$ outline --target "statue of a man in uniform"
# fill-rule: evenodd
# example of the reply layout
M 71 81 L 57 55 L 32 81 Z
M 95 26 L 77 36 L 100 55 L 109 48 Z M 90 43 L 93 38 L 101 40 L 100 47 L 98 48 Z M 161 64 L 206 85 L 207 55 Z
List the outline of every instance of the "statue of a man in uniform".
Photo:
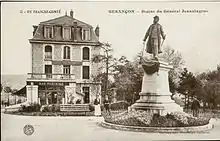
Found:
M 153 54 L 154 59 L 157 59 L 158 61 L 158 54 L 162 53 L 161 46 L 161 35 L 164 41 L 166 37 L 166 35 L 164 33 L 162 26 L 157 22 L 159 22 L 159 18 L 158 16 L 154 16 L 156 17 L 152 17 L 154 18 L 153 23 L 148 29 L 143 40 L 144 46 L 145 44 L 145 42 L 148 37 L 148 39 L 146 47 L 146 52 L 152 54 Z

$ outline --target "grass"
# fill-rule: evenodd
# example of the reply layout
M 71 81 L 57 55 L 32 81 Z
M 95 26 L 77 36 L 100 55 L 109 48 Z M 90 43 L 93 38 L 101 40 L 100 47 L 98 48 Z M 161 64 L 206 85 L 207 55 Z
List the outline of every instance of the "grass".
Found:
M 5 114 L 21 115 L 26 116 L 93 116 L 94 114 L 94 112 L 5 112 Z

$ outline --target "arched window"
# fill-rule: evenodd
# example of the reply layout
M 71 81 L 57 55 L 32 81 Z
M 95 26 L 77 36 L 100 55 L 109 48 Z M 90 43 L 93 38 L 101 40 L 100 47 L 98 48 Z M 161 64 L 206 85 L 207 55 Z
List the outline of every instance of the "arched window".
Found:
M 64 48 L 63 54 L 64 52 L 63 57 L 65 59 L 70 59 L 70 47 L 66 46 Z
M 84 47 L 83 50 L 83 60 L 91 60 L 89 59 L 90 57 L 90 51 L 88 47 Z
M 52 47 L 48 45 L 46 46 L 45 47 L 45 59 L 52 59 Z

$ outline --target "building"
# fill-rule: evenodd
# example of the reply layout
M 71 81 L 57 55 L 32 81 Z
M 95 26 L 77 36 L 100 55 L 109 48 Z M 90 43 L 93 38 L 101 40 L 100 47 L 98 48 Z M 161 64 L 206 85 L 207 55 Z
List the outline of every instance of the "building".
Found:
M 53 19 L 46 21 L 40 22 L 40 24 L 36 26 L 33 26 L 33 38 L 29 40 L 32 50 L 32 72 L 28 74 L 26 89 L 27 97 L 27 101 L 32 102 L 37 102 L 41 104 L 59 104 L 88 103 L 92 103 L 96 97 L 96 95 L 101 93 L 101 82 L 94 82 L 92 78 L 98 73 L 99 63 L 95 63 L 91 60 L 94 55 L 98 55 L 101 50 L 101 44 L 99 41 L 99 27 L 97 26 L 94 31 L 92 26 L 74 18 L 73 11 L 70 11 L 70 15 L 66 15 Z

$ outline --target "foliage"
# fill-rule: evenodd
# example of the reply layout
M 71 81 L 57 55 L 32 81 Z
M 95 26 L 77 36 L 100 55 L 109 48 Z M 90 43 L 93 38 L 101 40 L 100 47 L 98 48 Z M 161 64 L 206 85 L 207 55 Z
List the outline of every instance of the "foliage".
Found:
M 12 93 L 12 88 L 9 86 L 5 86 L 4 88 L 4 92 L 7 93 Z
M 141 90 L 142 78 L 143 74 L 143 70 L 141 66 L 140 66 L 137 57 L 136 60 L 132 62 L 127 59 L 126 57 L 122 56 L 117 60 L 117 64 L 114 66 L 113 75 L 114 80 L 115 80 L 113 84 L 116 88 L 117 98 L 119 100 L 125 100 L 130 103 L 134 103 L 139 97 L 139 93 Z
M 39 112 L 41 108 L 41 105 L 37 103 L 32 103 L 28 105 L 21 105 L 21 108 L 18 110 L 21 112 Z
M 110 109 L 112 110 L 116 110 L 127 109 L 129 105 L 126 101 L 118 101 L 118 102 L 110 104 Z
M 95 109 L 94 105 L 90 104 L 89 105 L 89 109 L 90 111 L 94 111 Z
M 94 76 L 93 75 L 93 80 L 96 81 L 101 81 L 102 85 L 102 90 L 105 90 L 105 94 L 107 90 L 109 98 L 112 99 L 112 95 L 111 91 L 108 91 L 112 88 L 116 88 L 117 97 L 115 98 L 118 100 L 125 100 L 130 103 L 134 103 L 139 97 L 139 94 L 141 90 L 142 80 L 143 74 L 143 70 L 140 64 L 139 65 L 140 61 L 138 54 L 133 61 L 130 61 L 124 56 L 119 57 L 118 59 L 113 57 L 111 54 L 112 49 L 110 44 L 108 43 L 104 43 L 103 42 L 102 47 L 104 50 L 104 54 L 100 54 L 93 56 L 93 59 L 92 59 L 94 63 L 102 63 L 102 67 L 99 70 L 100 73 Z M 174 65 L 174 69 L 169 72 L 169 79 L 170 89 L 172 93 L 176 90 L 178 85 L 179 85 L 179 76 L 182 71 L 182 66 L 184 65 L 184 61 L 180 53 L 171 48 L 171 47 L 168 46 L 164 48 L 164 52 L 161 57 L 166 61 L 168 61 L 170 65 Z M 112 77 L 113 77 L 113 81 L 111 81 L 107 78 Z M 105 69 L 104 73 L 103 69 Z M 102 92 L 102 96 L 104 96 L 103 94 Z
M 177 89 L 179 93 L 181 93 L 185 95 L 185 98 L 187 98 L 187 103 L 186 107 L 189 107 L 191 102 L 193 102 L 191 101 L 196 98 L 199 99 L 201 102 L 202 98 L 204 100 L 206 93 L 204 90 L 203 86 L 202 85 L 201 80 L 197 79 L 195 75 L 191 72 L 188 71 L 187 68 L 184 68 L 184 70 L 181 74 L 180 79 L 180 83 L 178 89 Z M 190 100 L 191 98 L 192 100 Z
M 169 46 L 165 46 L 167 47 L 164 47 L 163 52 L 161 58 L 162 58 L 171 65 L 173 66 L 173 69 L 169 71 L 169 84 L 171 93 L 175 92 L 177 89 L 178 88 L 181 74 L 183 71 L 183 67 L 185 63 L 185 62 L 180 52 L 179 52 L 175 50 Z
M 101 88 L 103 91 L 104 89 L 104 94 L 107 95 L 108 93 L 109 87 L 110 89 L 109 83 L 110 85 L 109 78 L 108 79 L 110 73 L 111 75 L 111 69 L 114 64 L 114 59 L 112 55 L 111 54 L 111 53 L 113 50 L 111 46 L 111 44 L 107 43 L 101 43 L 101 47 L 104 51 L 104 53 L 102 54 L 97 54 L 93 56 L 92 61 L 94 63 L 100 63 L 99 73 L 93 76 L 91 77 L 93 77 L 93 81 L 97 82 L 101 82 L 102 83 Z M 102 71 L 105 70 L 104 72 Z
M 170 114 L 173 118 L 173 119 L 177 120 L 181 126 L 189 126 L 187 125 L 195 126 L 199 126 L 204 125 L 209 123 L 210 117 L 194 117 L 190 114 L 189 114 L 182 112 L 173 112 Z
M 139 110 L 137 111 L 125 112 L 113 115 L 104 115 L 105 121 L 110 123 L 124 125 L 130 126 L 153 127 L 179 127 L 198 126 L 205 125 L 209 123 L 210 118 L 202 117 L 193 117 L 192 115 L 182 112 L 171 112 L 171 113 L 164 116 L 162 116 L 158 114 L 153 114 L 145 111 Z
M 43 112 L 59 112 L 60 110 L 60 105 L 58 104 L 53 104 L 51 105 L 44 105 L 42 106 L 40 111 Z
M 105 121 L 110 123 L 123 125 L 134 126 L 143 126 L 141 127 L 147 126 L 150 122 L 152 118 L 152 115 L 144 111 L 132 111 L 130 112 L 125 112 L 118 114 L 110 116 L 111 115 L 104 115 Z
M 155 127 L 174 127 L 179 126 L 177 121 L 172 119 L 172 118 L 169 117 L 171 116 L 161 116 L 158 114 L 154 114 L 150 124 L 150 126 Z
M 201 73 L 196 76 L 196 79 L 200 81 L 200 92 L 198 96 L 204 103 L 208 103 L 208 107 L 211 108 L 217 108 L 217 105 L 220 104 L 220 65 L 217 65 L 217 69 L 215 70 Z

